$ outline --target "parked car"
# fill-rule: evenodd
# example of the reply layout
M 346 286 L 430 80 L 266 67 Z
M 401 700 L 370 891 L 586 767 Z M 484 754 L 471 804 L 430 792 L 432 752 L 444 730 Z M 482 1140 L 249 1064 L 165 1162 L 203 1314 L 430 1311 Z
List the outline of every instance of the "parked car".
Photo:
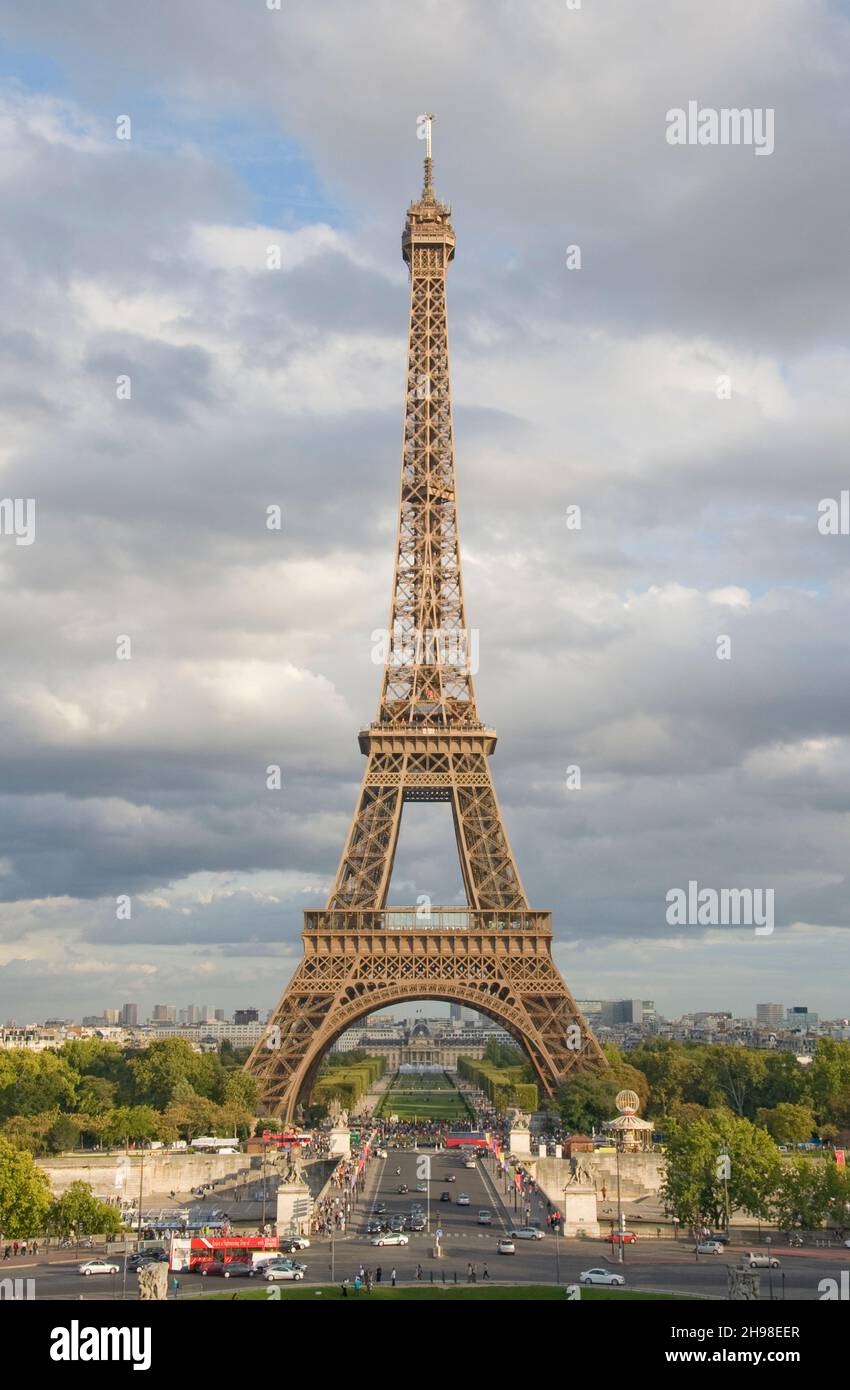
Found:
M 451 1193 L 447 1191 L 443 1191 L 440 1195 L 440 1202 L 451 1202 Z
M 388 1229 L 388 1225 L 387 1221 L 371 1220 L 367 1223 L 366 1234 L 371 1235 L 380 1234 Z
M 90 1276 L 98 1274 L 117 1274 L 119 1271 L 119 1265 L 100 1259 L 95 1259 L 84 1262 L 78 1266 L 78 1273 L 85 1276 Z
M 544 1235 L 543 1231 L 536 1227 L 530 1225 L 517 1228 L 511 1231 L 510 1236 L 515 1239 L 530 1240 L 544 1239 Z
M 267 1282 L 286 1281 L 299 1281 L 304 1279 L 304 1269 L 291 1264 L 273 1262 L 266 1265 L 261 1272 L 263 1277 Z
M 724 1247 L 720 1243 L 713 1240 L 704 1240 L 697 1244 L 695 1250 L 697 1254 L 719 1254 L 724 1253 Z
M 492 1213 L 489 1209 L 483 1209 L 478 1212 L 477 1224 L 482 1225 L 492 1225 L 493 1220 Z
M 580 1283 L 604 1285 L 613 1287 L 624 1286 L 625 1278 L 621 1275 L 603 1268 L 594 1268 L 581 1273 L 579 1277 Z
M 422 1182 L 417 1183 L 415 1190 L 419 1193 L 427 1193 L 428 1189 L 426 1183 Z
M 462 1193 L 458 1193 L 456 1200 L 456 1205 L 469 1206 L 470 1204 L 470 1198 L 468 1194 Z
M 409 1237 L 403 1233 L 389 1232 L 372 1239 L 371 1244 L 374 1246 L 406 1246 L 409 1242 Z
M 501 1255 L 513 1255 L 517 1252 L 513 1239 L 503 1238 L 498 1241 L 497 1246 L 497 1253 Z
M 637 1243 L 637 1238 L 636 1233 L 629 1231 L 623 1232 L 610 1232 L 606 1238 L 607 1242 L 615 1245 L 621 1243 L 625 1245 Z
M 780 1262 L 778 1258 L 767 1253 L 756 1251 L 746 1252 L 741 1256 L 741 1262 L 744 1266 L 752 1269 L 760 1267 L 775 1269 L 779 1268 Z
M 223 1262 L 215 1261 L 202 1268 L 201 1272 L 203 1276 L 213 1275 L 220 1276 L 226 1279 L 241 1277 L 254 1277 L 257 1271 L 255 1266 L 242 1261 L 233 1261 Z

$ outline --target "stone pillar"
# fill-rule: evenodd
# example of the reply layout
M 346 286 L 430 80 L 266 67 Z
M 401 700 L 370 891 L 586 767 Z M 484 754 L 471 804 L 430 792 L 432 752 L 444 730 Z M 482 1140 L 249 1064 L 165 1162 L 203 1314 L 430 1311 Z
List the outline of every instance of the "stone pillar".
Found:
M 570 1237 L 581 1235 L 598 1238 L 601 1234 L 597 1215 L 597 1201 L 595 1188 L 591 1185 L 570 1184 L 565 1189 L 563 1199 L 560 1205 L 563 1217 L 563 1234 Z
M 530 1129 L 527 1127 L 518 1127 L 510 1129 L 509 1140 L 510 1153 L 519 1156 L 531 1156 Z
M 333 1157 L 350 1157 L 351 1149 L 350 1131 L 346 1128 L 335 1128 L 330 1131 L 329 1138 L 329 1154 Z
M 294 1235 L 308 1235 L 313 1201 L 308 1188 L 305 1183 L 289 1183 L 279 1185 L 277 1193 L 276 1227 L 279 1236 Z

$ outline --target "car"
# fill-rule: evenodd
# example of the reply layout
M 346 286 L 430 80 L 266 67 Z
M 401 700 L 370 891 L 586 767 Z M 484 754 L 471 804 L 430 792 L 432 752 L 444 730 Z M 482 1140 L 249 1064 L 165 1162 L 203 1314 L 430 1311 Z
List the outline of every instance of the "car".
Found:
M 513 1255 L 517 1252 L 513 1239 L 503 1238 L 498 1241 L 497 1246 L 497 1253 L 500 1255 Z
M 456 1175 L 452 1174 L 448 1174 L 445 1180 L 450 1183 L 456 1182 Z
M 751 1269 L 762 1267 L 774 1269 L 778 1269 L 780 1265 L 779 1259 L 767 1253 L 756 1251 L 744 1252 L 741 1258 L 742 1265 Z
M 406 1246 L 409 1242 L 409 1237 L 402 1233 L 390 1232 L 371 1239 L 371 1245 L 379 1247 L 387 1245 L 394 1246 Z
M 544 1239 L 544 1232 L 535 1226 L 524 1226 L 515 1229 L 510 1232 L 510 1236 L 514 1239 L 533 1240 Z
M 488 1209 L 483 1209 L 478 1212 L 477 1224 L 482 1225 L 492 1225 L 493 1219 L 491 1211 Z
M 404 1218 L 400 1215 L 392 1216 L 387 1223 L 387 1233 L 392 1234 L 398 1234 L 403 1230 Z
M 406 1194 L 409 1192 L 409 1188 L 407 1184 L 402 1183 L 398 1186 L 397 1190 L 399 1194 Z
M 255 1267 L 257 1267 L 261 1273 L 268 1267 L 283 1267 L 297 1269 L 305 1273 L 308 1266 L 301 1261 L 275 1255 L 271 1259 L 255 1262 Z
M 405 1229 L 413 1233 L 419 1233 L 425 1229 L 425 1220 L 420 1216 L 409 1216 L 405 1222 Z
M 267 1282 L 284 1281 L 299 1281 L 304 1279 L 304 1270 L 298 1266 L 270 1263 L 262 1271 L 262 1276 Z
M 255 1265 L 240 1261 L 231 1261 L 225 1262 L 215 1261 L 202 1268 L 201 1272 L 203 1276 L 217 1275 L 226 1279 L 240 1277 L 254 1277 L 257 1272 Z
M 467 1158 L 464 1162 L 464 1167 L 467 1169 L 476 1169 L 476 1161 L 471 1158 Z
M 376 1215 L 386 1214 L 387 1210 L 387 1205 L 385 1201 L 380 1201 L 376 1203 L 374 1210 Z
M 131 1271 L 144 1264 L 155 1262 L 165 1262 L 169 1259 L 167 1253 L 161 1249 L 153 1248 L 137 1252 L 128 1256 L 127 1261 L 127 1269 Z
M 637 1242 L 637 1237 L 635 1233 L 630 1231 L 616 1232 L 611 1231 L 605 1239 L 612 1244 L 633 1244 Z
M 451 1193 L 447 1191 L 443 1191 L 440 1195 L 440 1202 L 452 1202 Z
M 428 1189 L 426 1183 L 422 1182 L 416 1184 L 416 1192 L 421 1193 L 427 1193 Z
M 457 1194 L 456 1203 L 457 1205 L 470 1206 L 470 1199 L 469 1195 L 461 1192 Z
M 299 1251 L 310 1247 L 310 1242 L 309 1238 L 302 1236 L 296 1236 L 294 1237 L 288 1237 L 280 1241 L 280 1249 L 285 1252 L 290 1252 Z
M 695 1253 L 700 1254 L 720 1254 L 725 1252 L 722 1244 L 713 1240 L 704 1240 L 697 1244 L 695 1248 Z
M 366 1230 L 366 1234 L 372 1235 L 379 1234 L 386 1229 L 388 1223 L 377 1220 L 371 1220 L 367 1222 Z
M 621 1275 L 603 1268 L 594 1268 L 580 1273 L 579 1280 L 581 1284 L 595 1284 L 616 1287 L 625 1285 L 625 1278 Z
M 115 1274 L 119 1273 L 119 1265 L 100 1259 L 95 1259 L 84 1262 L 78 1266 L 78 1273 L 85 1276 L 90 1276 L 98 1274 Z

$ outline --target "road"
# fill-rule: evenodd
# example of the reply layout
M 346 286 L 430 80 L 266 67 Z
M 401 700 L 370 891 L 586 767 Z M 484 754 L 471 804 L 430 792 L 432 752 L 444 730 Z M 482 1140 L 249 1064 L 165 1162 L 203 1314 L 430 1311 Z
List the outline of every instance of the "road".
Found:
M 346 1236 L 332 1241 L 318 1236 L 300 1258 L 307 1264 L 307 1283 L 329 1283 L 332 1257 L 334 1281 L 354 1277 L 361 1266 L 374 1272 L 379 1264 L 385 1280 L 395 1266 L 400 1283 L 417 1279 L 417 1265 L 425 1281 L 466 1283 L 469 1263 L 474 1266 L 478 1282 L 483 1280 L 485 1264 L 491 1280 L 547 1284 L 573 1282 L 584 1268 L 607 1266 L 625 1274 L 628 1287 L 726 1298 L 726 1263 L 736 1262 L 737 1246 L 728 1255 L 696 1257 L 688 1243 L 648 1239 L 626 1248 L 624 1265 L 619 1264 L 604 1240 L 557 1239 L 548 1232 L 542 1241 L 516 1241 L 516 1255 L 498 1255 L 496 1241 L 522 1220 L 521 1211 L 515 1218 L 511 1197 L 505 1195 L 503 1181 L 493 1175 L 492 1159 L 478 1160 L 475 1170 L 466 1170 L 456 1150 L 414 1152 L 390 1149 L 388 1161 L 376 1160 L 369 1165 L 367 1183 Z M 781 1271 L 760 1271 L 762 1298 L 783 1296 L 795 1300 L 818 1300 L 818 1282 L 825 1277 L 839 1278 L 840 1270 L 850 1267 L 850 1251 L 805 1249 L 791 1252 L 778 1247 Z M 35 1277 L 36 1299 L 121 1299 L 124 1283 L 122 1275 L 86 1278 L 76 1273 L 77 1260 L 54 1257 L 51 1262 L 11 1261 L 2 1267 L 2 1276 Z M 378 1202 L 386 1202 L 387 1214 L 408 1215 L 412 1201 L 427 1207 L 427 1194 L 416 1192 L 418 1159 L 430 1159 L 430 1234 L 408 1233 L 408 1246 L 375 1248 L 365 1230 Z M 180 1296 L 256 1288 L 255 1280 L 226 1281 L 180 1274 Z M 444 1256 L 438 1260 L 431 1255 L 433 1234 L 439 1228 Z M 486 1207 L 493 1213 L 493 1226 L 478 1226 L 478 1211 Z M 137 1298 L 136 1275 L 127 1273 L 126 1297 Z M 531 1220 L 543 1220 L 535 1197 Z M 456 1204 L 460 1192 L 470 1197 L 469 1207 Z M 450 1202 L 439 1201 L 443 1191 L 453 1194 Z M 398 1193 L 400 1183 L 408 1184 L 409 1194 Z

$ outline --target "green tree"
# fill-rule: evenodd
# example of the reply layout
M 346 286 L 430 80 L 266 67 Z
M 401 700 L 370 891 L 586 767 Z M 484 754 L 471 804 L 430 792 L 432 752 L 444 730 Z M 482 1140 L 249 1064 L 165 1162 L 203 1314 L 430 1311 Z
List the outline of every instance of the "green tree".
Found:
M 653 1114 L 669 1114 L 674 1104 L 689 1101 L 700 1073 L 699 1061 L 694 1048 L 689 1048 L 677 1041 L 660 1038 L 652 1038 L 643 1042 L 629 1054 L 631 1062 L 645 1075 L 650 1088 L 649 1104 Z
M 154 1041 L 145 1053 L 129 1062 L 133 1078 L 136 1102 L 162 1110 L 170 1103 L 176 1089 L 180 1083 L 190 1083 L 196 1064 L 196 1055 L 187 1039 L 176 1037 Z
M 788 1228 L 799 1227 L 810 1230 L 819 1230 L 827 1220 L 844 1227 L 846 1220 L 845 1202 L 850 1200 L 850 1184 L 845 1173 L 839 1170 L 833 1161 L 799 1155 L 783 1163 L 774 1196 L 774 1217 L 778 1225 Z
M 722 1221 L 725 1208 L 725 1186 L 718 1164 L 720 1154 L 727 1153 L 730 1159 L 728 1194 L 730 1212 L 740 1207 L 757 1218 L 768 1219 L 781 1168 L 781 1160 L 774 1142 L 764 1131 L 727 1110 L 716 1109 L 707 1112 L 704 1117 L 687 1122 L 671 1119 L 667 1126 L 666 1169 L 662 1194 L 669 1208 L 685 1226 L 696 1228 L 707 1222 L 715 1226 Z
M 786 1145 L 810 1140 L 815 1130 L 815 1120 L 813 1110 L 807 1106 L 782 1102 L 771 1108 L 761 1108 L 757 1111 L 756 1122 L 765 1129 L 778 1144 Z
M 14 1146 L 5 1139 L 0 1139 L 0 1229 L 5 1237 L 13 1239 L 40 1235 L 45 1229 L 45 1223 L 50 1203 L 50 1187 L 46 1175 L 36 1166 L 32 1154 Z
M 817 1118 L 820 1123 L 834 1122 L 840 1125 L 850 1120 L 850 1043 L 821 1037 L 818 1041 L 812 1063 L 807 1069 L 811 1094 Z
M 719 1044 L 704 1049 L 705 1055 L 702 1071 L 702 1086 L 704 1090 L 706 1103 L 713 1108 L 723 1104 L 741 1117 L 754 1118 L 758 1093 L 766 1074 L 766 1054 L 762 1051 L 738 1047 L 727 1044 Z
M 105 1113 L 96 1119 L 102 1141 L 109 1145 L 142 1143 L 156 1137 L 160 1117 L 150 1105 L 118 1107 Z
M 79 1142 L 80 1126 L 68 1115 L 60 1113 L 53 1122 L 45 1136 L 48 1150 L 52 1153 L 59 1153 L 74 1149 Z
M 0 1050 L 0 1119 L 18 1115 L 33 1115 L 57 1108 L 68 1108 L 73 1104 L 77 1075 L 61 1057 L 51 1050 L 36 1054 L 26 1049 Z
M 89 1184 L 75 1180 L 61 1196 L 53 1201 L 47 1214 L 47 1228 L 50 1234 L 64 1237 L 103 1234 L 114 1234 L 121 1228 L 121 1218 L 117 1210 L 96 1198 Z

